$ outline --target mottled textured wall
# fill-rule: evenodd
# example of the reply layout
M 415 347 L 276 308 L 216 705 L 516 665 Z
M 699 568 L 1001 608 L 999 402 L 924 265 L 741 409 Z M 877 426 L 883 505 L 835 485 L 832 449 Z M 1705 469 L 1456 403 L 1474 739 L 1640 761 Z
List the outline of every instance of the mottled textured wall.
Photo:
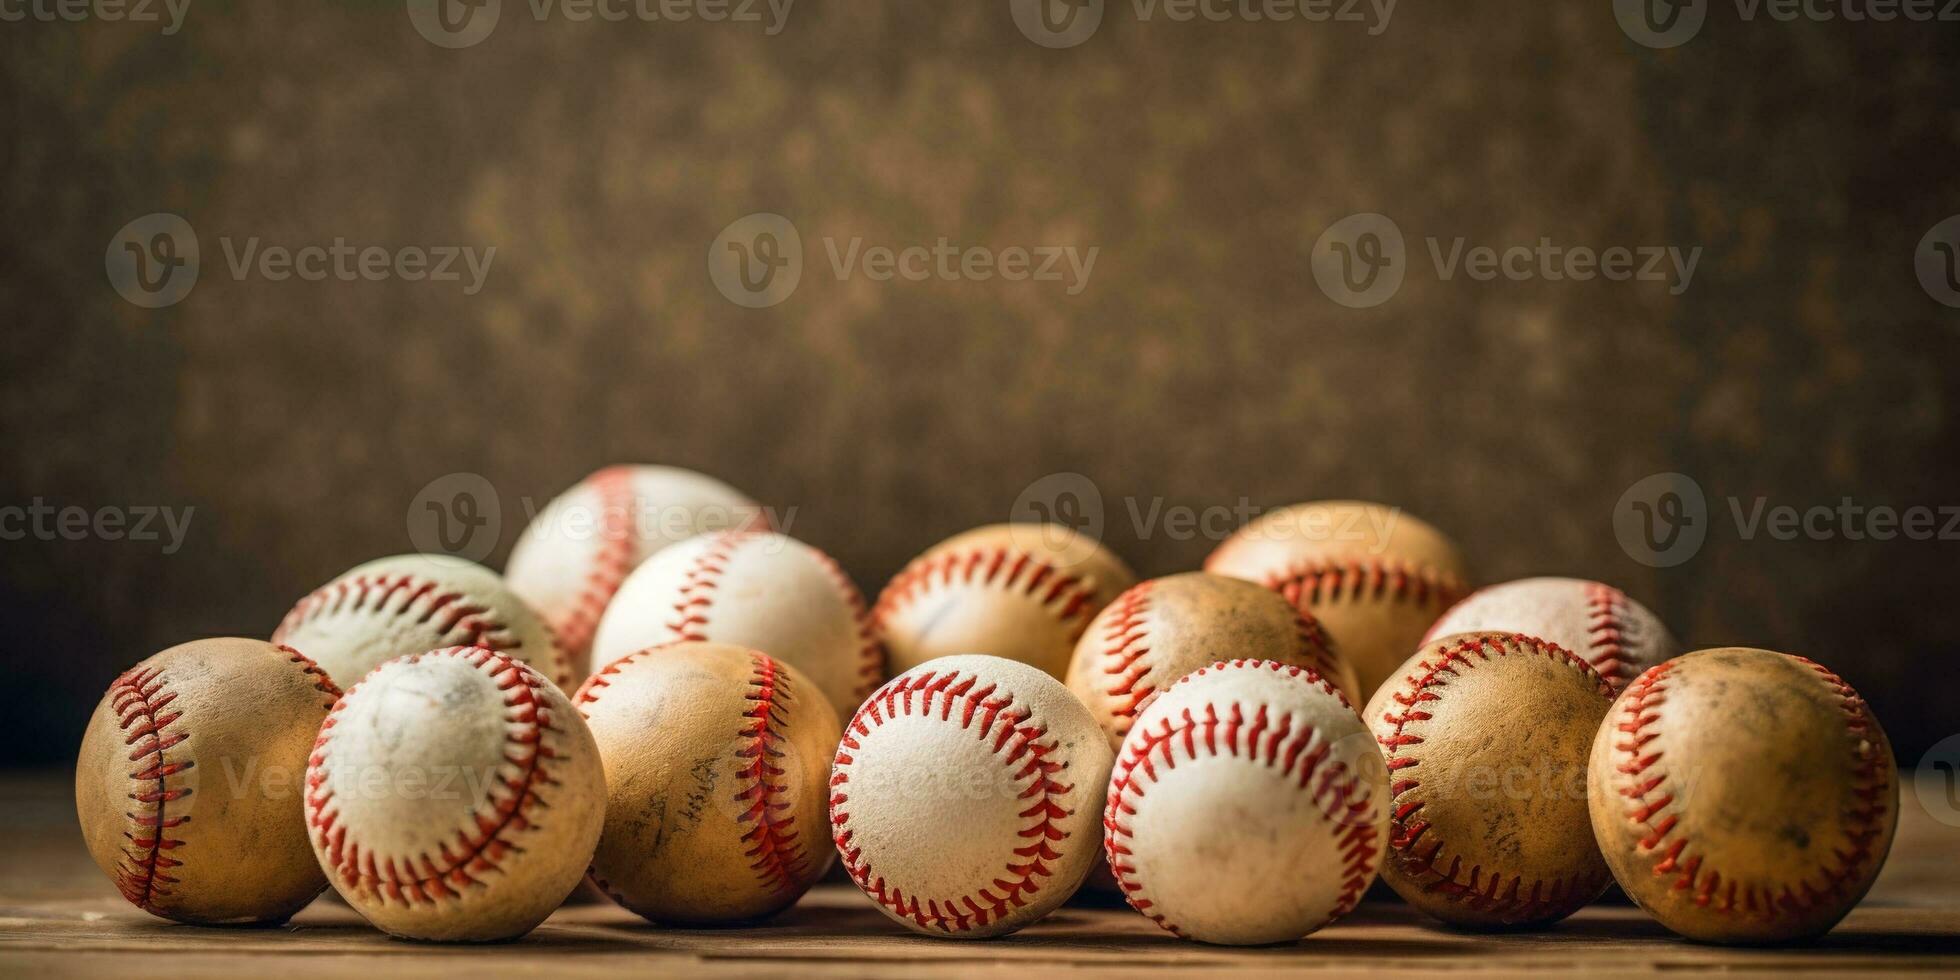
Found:
M 1742 541 L 1725 502 L 1955 504 L 1960 312 L 1933 302 L 1912 275 L 1914 244 L 1960 204 L 1960 25 L 1738 22 L 1723 3 L 1694 42 L 1667 52 L 1633 44 L 1598 2 L 1400 5 L 1378 37 L 1356 24 L 1141 23 L 1122 0 L 1083 46 L 1051 51 L 1023 38 L 1003 1 L 953 4 L 798 1 L 777 37 L 754 25 L 537 22 L 514 0 L 487 41 L 458 51 L 425 42 L 398 4 L 195 3 L 174 37 L 126 24 L 0 24 L 0 322 L 5 323 L 3 504 L 196 506 L 185 543 L 4 541 L 4 712 L 19 732 L 1 753 L 37 762 L 67 758 L 88 709 L 117 668 L 197 635 L 266 633 L 295 596 L 364 558 L 407 549 L 408 502 L 434 477 L 482 473 L 504 499 L 503 560 L 522 506 L 613 460 L 699 467 L 797 513 L 793 531 L 837 555 L 868 589 L 941 535 L 1006 517 L 1024 487 L 1056 470 L 1085 473 L 1105 497 L 1108 541 L 1146 574 L 1195 567 L 1213 542 L 1133 528 L 1127 498 L 1192 506 L 1355 496 L 1400 504 L 1455 534 L 1486 581 L 1546 572 L 1607 578 L 1651 603 L 1694 645 L 1749 643 L 1816 655 L 1868 694 L 1907 756 L 1954 730 L 1960 640 L 1948 622 L 1960 542 Z M 820 239 L 1071 246 L 1101 250 L 1078 296 L 1057 283 L 836 281 Z M 1679 297 L 1655 283 L 1440 280 L 1426 256 L 1427 236 L 1481 243 L 1703 247 L 1697 275 Z M 454 283 L 234 281 L 219 243 L 496 246 L 489 278 L 474 297 Z M 1389 214 L 1408 237 L 1412 271 L 1392 301 L 1363 311 L 1331 303 L 1310 273 L 1309 250 L 1330 222 L 1365 210 Z M 181 304 L 153 311 L 123 302 L 104 276 L 104 245 L 130 219 L 161 210 L 187 217 L 204 249 L 199 284 Z M 1616 542 L 1610 514 L 1631 483 L 1662 470 L 1689 473 L 1709 495 L 1712 532 L 1694 559 L 1662 571 L 1632 561 Z M 807 252 L 801 285 L 781 306 L 746 310 L 715 291 L 703 257 L 724 225 L 757 210 L 791 217 Z

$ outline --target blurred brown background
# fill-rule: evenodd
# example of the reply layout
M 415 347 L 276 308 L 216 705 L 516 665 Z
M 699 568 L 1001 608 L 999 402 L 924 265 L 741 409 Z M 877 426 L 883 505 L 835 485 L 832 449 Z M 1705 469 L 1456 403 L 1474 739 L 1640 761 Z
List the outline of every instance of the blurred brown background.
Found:
M 1362 24 L 1144 22 L 1121 0 L 1080 47 L 1049 50 L 1022 36 L 1005 3 L 796 2 L 777 36 L 757 24 L 538 21 L 516 0 L 482 44 L 450 51 L 420 37 L 400 3 L 193 3 L 177 34 L 127 23 L 0 23 L 0 322 L 5 322 L 3 505 L 196 508 L 183 543 L 25 538 L 0 542 L 9 763 L 64 763 L 95 700 L 117 670 L 160 648 L 203 635 L 268 633 L 294 598 L 361 560 L 410 549 L 406 521 L 416 492 L 445 473 L 483 474 L 502 500 L 500 567 L 524 510 L 609 461 L 664 462 L 701 468 L 795 514 L 792 532 L 834 553 L 869 590 L 936 538 L 1009 515 L 1018 494 L 1047 473 L 1080 472 L 1102 493 L 1108 543 L 1148 575 L 1195 567 L 1216 541 L 1135 526 L 1129 511 L 1356 496 L 1399 504 L 1455 535 L 1485 580 L 1566 573 L 1612 580 L 1658 610 L 1692 646 L 1741 643 L 1807 653 L 1835 667 L 1872 700 L 1907 763 L 1952 731 L 1960 646 L 1949 617 L 1960 541 L 1743 540 L 1727 499 L 1794 505 L 1957 505 L 1960 312 L 1934 302 L 1913 275 L 1914 246 L 1960 204 L 1960 24 L 1738 21 L 1732 5 L 1712 4 L 1700 36 L 1672 51 L 1633 44 L 1607 3 L 1403 4 L 1377 36 Z M 1654 282 L 1442 281 L 1426 255 L 1429 236 L 1477 245 L 1701 246 L 1700 268 L 1681 296 Z M 1101 250 L 1079 295 L 1054 282 L 836 280 L 821 242 L 1070 245 Z M 495 248 L 481 292 L 458 283 L 234 280 L 220 241 Z M 1373 310 L 1337 306 L 1315 285 L 1308 252 L 1331 222 L 1369 210 L 1390 215 L 1408 237 L 1410 272 L 1398 295 Z M 1616 541 L 1611 512 L 1629 485 L 1664 470 L 1690 474 L 1709 495 L 1709 538 L 1693 560 L 1659 571 L 1632 560 Z M 105 276 L 105 245 L 130 220 L 163 210 L 186 217 L 203 248 L 199 283 L 178 305 L 150 311 L 123 301 Z M 781 306 L 743 309 L 711 284 L 704 256 L 725 225 L 758 210 L 793 219 L 806 251 L 801 285 Z

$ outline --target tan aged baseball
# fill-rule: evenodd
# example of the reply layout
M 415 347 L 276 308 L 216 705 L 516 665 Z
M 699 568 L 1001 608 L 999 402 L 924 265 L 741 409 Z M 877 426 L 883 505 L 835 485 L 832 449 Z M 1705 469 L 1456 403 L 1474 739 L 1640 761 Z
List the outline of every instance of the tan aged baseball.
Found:
M 117 677 L 94 712 L 82 741 L 76 772 L 76 807 L 88 851 L 129 902 L 154 915 L 190 924 L 281 922 L 309 903 L 327 885 L 307 843 L 302 807 L 306 761 L 315 733 L 340 693 L 310 659 L 259 640 L 224 638 L 191 642 L 159 652 Z
M 1600 896 L 1610 878 L 1592 835 L 1584 785 L 1591 740 L 1612 703 L 1608 683 L 1578 656 L 1545 641 L 1519 634 L 1475 633 L 1442 638 L 1423 647 L 1404 667 L 1400 678 L 1380 688 L 1364 714 L 1387 760 L 1393 808 L 1383 878 L 1410 903 L 1444 922 L 1473 927 L 1539 926 L 1561 919 Z
M 1146 708 L 1121 746 L 1109 786 L 1104 825 L 1108 861 L 1129 904 L 1163 928 L 1183 938 L 1226 944 L 1290 943 L 1351 912 L 1375 876 L 1383 851 L 1389 814 L 1387 773 L 1371 736 L 1341 692 L 1310 669 L 1269 661 L 1236 660 L 1205 667 L 1174 683 Z
M 871 696 L 846 726 L 831 774 L 830 817 L 834 842 L 853 881 L 892 919 L 922 934 L 958 938 L 983 938 L 1010 933 L 1038 920 L 1063 903 L 1082 883 L 1099 851 L 1099 819 L 1112 761 L 1112 750 L 1087 710 L 1059 681 L 1025 664 L 989 655 L 943 657 L 893 678 Z
M 379 559 L 357 566 L 297 602 L 271 637 L 274 643 L 290 646 L 313 658 L 340 686 L 351 687 L 379 664 L 397 657 L 452 646 L 483 646 L 527 663 L 563 687 L 570 684 L 573 667 L 542 619 L 491 571 L 466 560 L 444 555 L 410 554 Z
M 745 494 L 716 479 L 694 471 L 670 466 L 616 465 L 599 470 L 555 498 L 537 513 L 513 547 L 505 572 L 511 588 L 544 617 L 571 658 L 578 680 L 596 666 L 587 654 L 595 630 L 616 589 L 637 566 L 664 547 L 710 531 L 769 526 L 765 510 Z
M 1096 613 L 1137 580 L 1127 565 L 1094 540 L 1062 525 L 1026 523 L 986 526 L 957 535 L 929 549 L 906 566 L 883 589 L 872 612 L 875 633 L 885 649 L 893 673 L 903 672 L 939 656 L 981 652 L 1025 663 L 1062 680 L 1075 645 Z
M 604 763 L 608 795 L 606 824 L 590 868 L 593 881 L 623 906 L 655 922 L 694 925 L 735 923 L 769 916 L 793 904 L 829 867 L 834 853 L 826 836 L 829 766 L 841 732 L 835 711 L 805 674 L 763 653 L 723 644 L 690 642 L 633 653 L 611 663 L 588 679 L 573 700 L 591 728 Z
M 1076 646 L 1067 680 L 1070 690 L 1088 706 L 1114 745 L 1121 743 L 1145 700 L 1192 671 L 1225 660 L 1266 660 L 1312 668 L 1352 701 L 1357 693 L 1354 672 L 1337 654 L 1316 622 L 1271 591 L 1242 580 L 1198 571 L 1145 581 L 1125 591 L 1095 618 Z
M 534 928 L 575 889 L 589 863 L 603 823 L 606 792 L 602 765 L 593 737 L 565 694 L 540 673 L 512 657 L 479 647 L 454 647 L 390 660 L 347 691 L 322 726 L 307 769 L 306 821 L 319 865 L 342 896 L 372 924 L 391 935 L 422 940 L 491 941 L 518 937 Z
M 1758 649 L 1720 648 L 1691 653 L 1648 669 L 1624 691 L 1593 743 L 1589 785 L 1592 826 L 1615 877 L 1633 900 L 1671 930 L 1707 943 L 1766 944 L 1810 939 L 1825 934 L 1859 902 L 1877 876 L 1892 845 L 1898 814 L 1899 780 L 1888 739 L 1864 701 L 1836 673 L 1803 658 Z
M 1204 570 L 1257 582 L 1275 590 L 1319 621 L 1357 673 L 1362 697 L 1370 697 L 1418 646 L 1430 624 L 1465 593 L 1465 565 L 1456 547 L 1437 529 L 1397 508 L 1364 502 L 1332 501 L 1293 505 L 1265 513 L 1228 538 L 1208 557 Z
M 1652 612 L 1614 587 L 1597 582 L 1573 578 L 1541 577 L 1511 581 L 1478 589 L 1446 612 L 1430 629 L 1425 641 L 1457 633 L 1489 631 L 1516 632 L 1540 638 L 1578 654 L 1603 675 L 1617 692 L 1644 669 L 1680 654 L 1679 643 Z
M 883 653 L 871 633 L 864 597 L 834 560 L 816 548 L 775 532 L 729 531 L 699 536 L 665 549 L 634 571 L 619 589 L 600 624 L 593 646 L 594 663 L 601 666 L 647 647 L 687 641 L 720 643 L 764 651 L 804 673 L 844 718 L 882 681 Z

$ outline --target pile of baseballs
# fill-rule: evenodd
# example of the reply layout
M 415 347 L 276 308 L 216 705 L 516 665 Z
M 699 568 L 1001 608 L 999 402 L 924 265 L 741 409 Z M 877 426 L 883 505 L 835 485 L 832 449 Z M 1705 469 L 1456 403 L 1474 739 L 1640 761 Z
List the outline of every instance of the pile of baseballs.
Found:
M 1816 662 L 1762 650 L 1723 647 L 1685 654 L 1657 617 L 1610 585 L 1542 577 L 1471 590 L 1457 547 L 1430 525 L 1382 505 L 1330 501 L 1272 510 L 1222 543 L 1199 571 L 1141 581 L 1100 543 L 1059 524 L 998 524 L 951 537 L 910 561 L 869 604 L 834 560 L 775 528 L 766 509 L 718 480 L 672 467 L 618 466 L 595 473 L 539 511 L 502 574 L 444 555 L 405 555 L 363 563 L 297 601 L 266 639 L 206 639 L 165 650 L 117 677 L 90 722 L 77 765 L 77 805 L 89 850 L 131 904 L 167 919 L 199 924 L 283 921 L 330 886 L 379 930 L 418 940 L 493 941 L 528 933 L 587 881 L 629 911 L 669 927 L 751 923 L 787 909 L 835 863 L 887 917 L 918 933 L 962 939 L 1004 935 L 1043 918 L 1084 886 L 1107 889 L 1171 934 L 1212 944 L 1296 941 L 1353 911 L 1378 876 L 1422 912 L 1458 927 L 1515 929 L 1550 924 L 1594 900 L 1613 882 L 1668 928 L 1701 941 L 1775 943 L 1822 935 L 1858 902 L 1886 859 L 1897 815 L 1897 772 L 1881 726 L 1847 683 Z

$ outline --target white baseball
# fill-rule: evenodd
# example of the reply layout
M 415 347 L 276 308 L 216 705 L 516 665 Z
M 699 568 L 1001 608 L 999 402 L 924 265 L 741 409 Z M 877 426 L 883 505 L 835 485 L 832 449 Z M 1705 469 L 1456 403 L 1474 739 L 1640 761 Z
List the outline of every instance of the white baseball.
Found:
M 1574 578 L 1540 577 L 1507 582 L 1479 589 L 1448 610 L 1430 629 L 1423 643 L 1448 635 L 1475 632 L 1516 632 L 1541 639 L 1577 654 L 1608 680 L 1616 692 L 1649 667 L 1679 655 L 1682 648 L 1663 623 L 1645 607 L 1608 584 Z
M 594 738 L 566 695 L 533 668 L 485 648 L 455 647 L 391 660 L 346 692 L 323 725 L 307 769 L 305 813 L 315 854 L 337 891 L 372 924 L 393 935 L 424 940 L 489 941 L 521 936 L 543 921 L 577 886 L 593 854 L 603 825 L 606 794 L 602 764 Z
M 666 546 L 708 531 L 768 525 L 763 509 L 746 495 L 713 477 L 673 466 L 617 465 L 597 471 L 549 502 L 532 520 L 514 546 L 505 571 L 511 588 L 541 613 L 573 659 L 576 676 L 582 680 L 593 665 L 587 655 L 593 632 L 615 591 L 634 568 Z
M 359 565 L 303 598 L 287 614 L 271 638 L 273 643 L 292 647 L 313 660 L 342 688 L 352 686 L 378 665 L 393 658 L 451 646 L 483 646 L 527 663 L 563 687 L 571 682 L 571 663 L 542 619 L 493 572 L 466 560 L 444 555 L 399 555 Z
M 846 728 L 832 770 L 831 824 L 842 862 L 855 883 L 891 918 L 920 933 L 955 938 L 981 938 L 1011 933 L 1045 916 L 1077 890 L 1095 861 L 1099 838 L 1098 818 L 1113 754 L 1090 712 L 1058 681 L 1036 668 L 994 656 L 961 655 L 941 658 L 895 677 L 866 700 Z
M 1258 944 L 1292 941 L 1315 931 L 1351 911 L 1374 878 L 1384 852 L 1388 817 L 1387 771 L 1372 737 L 1339 690 L 1311 670 L 1269 661 L 1240 660 L 1212 665 L 1187 676 L 1151 701 L 1124 740 L 1108 789 L 1104 842 L 1116 880 L 1132 907 L 1175 935 L 1211 943 Z
M 980 652 L 1036 666 L 1059 680 L 1065 677 L 1075 645 L 1099 611 L 1136 581 L 1131 569 L 1095 539 L 1059 524 L 1020 523 L 985 526 L 965 532 L 935 545 L 906 565 L 883 589 L 873 610 L 874 631 L 885 648 L 892 672 L 904 671 L 941 656 Z
M 666 549 L 636 569 L 621 586 L 600 623 L 592 648 L 594 665 L 602 666 L 648 647 L 680 642 L 711 642 L 764 651 L 810 678 L 842 717 L 846 717 L 881 680 L 883 653 L 871 634 L 863 596 L 835 561 L 818 549 L 776 532 L 728 531 L 699 536 Z

